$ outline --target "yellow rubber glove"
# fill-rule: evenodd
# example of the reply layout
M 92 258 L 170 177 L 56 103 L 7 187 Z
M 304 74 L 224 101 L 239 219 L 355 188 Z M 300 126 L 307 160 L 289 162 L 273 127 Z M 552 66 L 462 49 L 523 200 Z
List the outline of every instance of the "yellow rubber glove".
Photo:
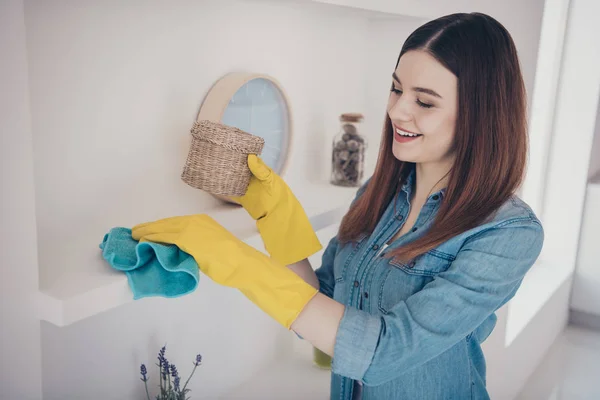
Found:
M 199 214 L 162 219 L 137 225 L 132 228 L 132 236 L 135 240 L 177 245 L 180 249 L 193 257 L 204 274 L 217 283 L 238 289 L 265 312 L 289 330 L 298 315 L 318 291 L 293 272 L 265 254 L 244 243 L 206 214 Z
M 256 222 L 257 227 L 268 253 L 280 263 L 287 265 L 297 262 L 319 251 L 322 247 L 303 208 L 286 183 L 255 154 L 248 154 L 248 165 L 253 175 L 246 192 L 243 196 L 230 198 L 242 205 Z

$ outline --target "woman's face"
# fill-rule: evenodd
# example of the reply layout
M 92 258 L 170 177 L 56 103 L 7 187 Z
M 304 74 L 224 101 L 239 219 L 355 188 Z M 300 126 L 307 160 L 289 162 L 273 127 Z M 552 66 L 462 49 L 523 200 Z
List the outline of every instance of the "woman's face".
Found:
M 394 133 L 392 150 L 395 157 L 401 161 L 419 163 L 452 163 L 453 155 L 450 151 L 454 136 L 454 131 L 457 112 L 457 77 L 430 55 L 423 51 L 409 51 L 402 56 L 393 75 L 393 86 L 389 97 L 387 109 Z M 405 134 L 417 134 L 420 136 L 414 137 L 401 136 Z

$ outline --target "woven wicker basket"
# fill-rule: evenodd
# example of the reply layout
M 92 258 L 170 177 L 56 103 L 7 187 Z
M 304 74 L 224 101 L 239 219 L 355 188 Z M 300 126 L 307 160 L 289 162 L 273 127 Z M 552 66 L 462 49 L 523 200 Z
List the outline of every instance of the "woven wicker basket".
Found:
M 192 136 L 192 141 L 185 165 L 181 176 L 183 181 L 192 187 L 204 190 L 214 195 L 231 196 L 241 196 L 246 192 L 251 176 L 247 163 L 248 154 L 261 154 L 264 144 L 264 139 L 234 127 L 206 120 L 195 122 L 191 130 Z

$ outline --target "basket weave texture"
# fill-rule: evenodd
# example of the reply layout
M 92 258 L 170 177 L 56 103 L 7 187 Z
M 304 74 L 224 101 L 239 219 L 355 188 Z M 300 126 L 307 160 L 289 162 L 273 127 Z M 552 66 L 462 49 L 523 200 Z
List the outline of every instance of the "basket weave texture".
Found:
M 252 174 L 247 165 L 247 154 L 261 154 L 264 144 L 264 139 L 234 127 L 206 120 L 202 120 L 194 123 L 191 131 L 192 139 L 186 162 L 181 176 L 182 180 L 191 187 L 203 190 L 215 195 L 234 196 L 242 196 L 246 191 Z

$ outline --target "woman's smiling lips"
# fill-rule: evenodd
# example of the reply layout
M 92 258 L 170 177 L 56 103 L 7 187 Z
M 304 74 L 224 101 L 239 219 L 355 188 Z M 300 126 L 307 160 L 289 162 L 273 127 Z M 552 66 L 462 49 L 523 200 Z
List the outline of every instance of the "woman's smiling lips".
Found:
M 394 133 L 394 138 L 397 142 L 402 143 L 412 142 L 413 141 L 418 138 L 422 136 L 422 134 L 420 134 L 413 132 L 400 128 L 394 124 L 393 123 Z

